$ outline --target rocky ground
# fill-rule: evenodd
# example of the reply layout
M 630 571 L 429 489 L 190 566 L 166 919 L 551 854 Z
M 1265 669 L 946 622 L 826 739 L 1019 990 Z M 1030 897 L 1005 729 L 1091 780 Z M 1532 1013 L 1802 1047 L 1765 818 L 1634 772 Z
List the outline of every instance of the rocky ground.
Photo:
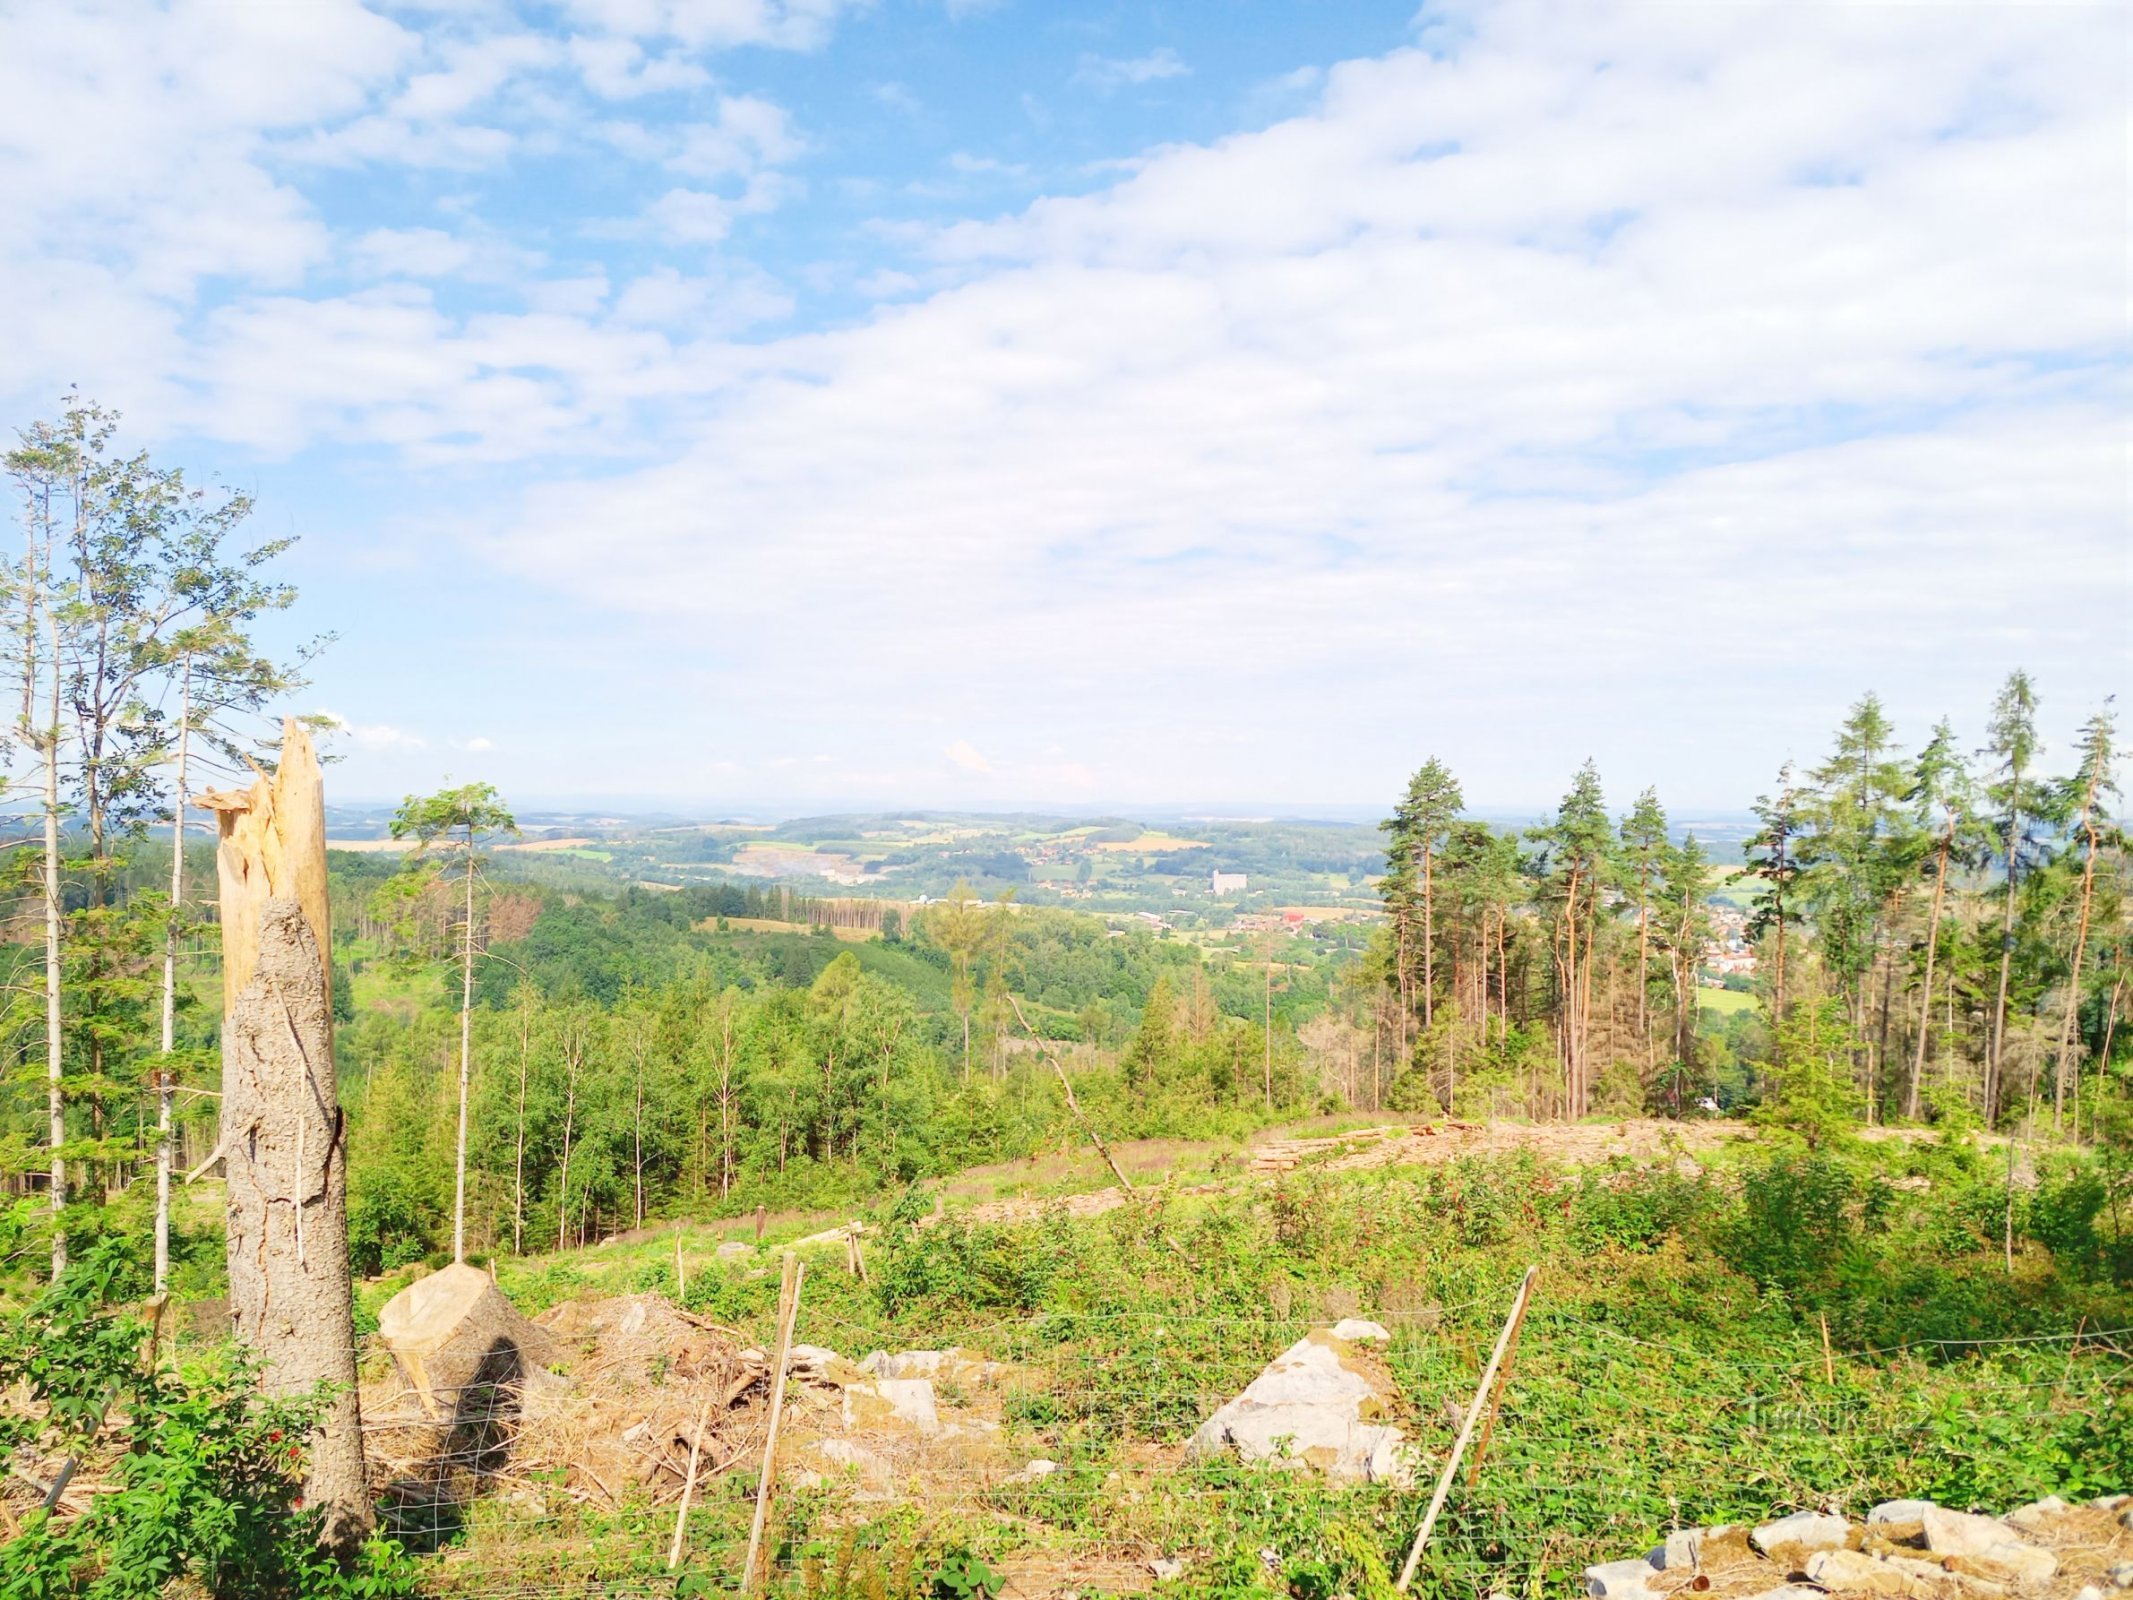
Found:
M 2053 1497 L 2014 1510 L 2000 1518 L 1958 1512 L 1913 1499 L 1876 1505 L 1860 1523 L 1829 1512 L 1803 1512 L 1760 1525 L 1681 1530 L 1644 1556 L 1593 1566 L 1584 1574 L 1592 1600 L 1652 1600 L 1677 1593 L 1707 1593 L 1717 1600 L 1814 1600 L 1821 1596 L 1894 1597 L 1898 1600 L 2102 1600 L 2133 1589 L 2133 1497 L 2114 1495 L 2075 1506 Z

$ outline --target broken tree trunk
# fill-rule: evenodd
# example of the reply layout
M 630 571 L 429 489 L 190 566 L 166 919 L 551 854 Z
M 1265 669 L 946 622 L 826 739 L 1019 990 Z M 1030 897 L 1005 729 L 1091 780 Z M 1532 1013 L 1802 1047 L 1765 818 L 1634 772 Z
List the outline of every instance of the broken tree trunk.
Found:
M 323 1511 L 322 1543 L 346 1553 L 371 1529 L 374 1515 L 366 1489 L 357 1389 L 346 1228 L 346 1156 L 343 1121 L 337 1100 L 331 1025 L 328 910 L 321 772 L 308 735 L 294 721 L 286 722 L 279 771 L 243 792 L 210 793 L 200 802 L 219 819 L 218 871 L 225 974 L 222 1097 L 222 1150 L 226 1179 L 227 1262 L 233 1331 L 260 1362 L 264 1386 L 276 1395 L 302 1395 L 327 1386 L 326 1407 L 311 1440 L 305 1502 Z

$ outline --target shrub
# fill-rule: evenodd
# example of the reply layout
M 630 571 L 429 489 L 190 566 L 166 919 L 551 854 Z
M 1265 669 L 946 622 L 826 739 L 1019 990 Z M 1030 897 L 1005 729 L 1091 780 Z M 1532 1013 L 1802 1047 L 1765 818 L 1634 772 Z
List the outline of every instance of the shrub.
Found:
M 303 1444 L 325 1396 L 274 1402 L 260 1396 L 252 1372 L 228 1350 L 174 1372 L 142 1361 L 146 1332 L 138 1319 L 117 1309 L 111 1297 L 127 1266 L 120 1252 L 102 1247 L 76 1263 L 29 1308 L 0 1324 L 0 1383 L 22 1384 L 32 1404 L 0 1423 L 0 1447 L 12 1452 L 34 1442 L 50 1456 L 82 1458 L 117 1431 L 122 1451 L 104 1471 L 110 1487 L 75 1518 L 33 1511 L 16 1537 L 0 1547 L 0 1600 L 151 1600 L 183 1582 L 229 1600 L 291 1600 L 339 1596 L 376 1600 L 415 1592 L 414 1567 L 392 1541 L 373 1538 L 346 1567 L 317 1548 L 319 1518 L 300 1504 Z

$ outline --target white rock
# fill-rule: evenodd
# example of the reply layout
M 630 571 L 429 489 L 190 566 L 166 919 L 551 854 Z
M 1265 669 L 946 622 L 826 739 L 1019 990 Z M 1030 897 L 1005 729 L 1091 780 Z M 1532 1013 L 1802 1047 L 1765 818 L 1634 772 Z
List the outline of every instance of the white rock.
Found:
M 939 1376 L 945 1353 L 938 1351 L 904 1351 L 885 1356 L 880 1375 L 894 1379 L 921 1378 L 931 1379 Z
M 1632 1560 L 1621 1560 L 1588 1567 L 1583 1574 L 1591 1600 L 1652 1600 L 1660 1593 L 1651 1584 L 1657 1570 L 1648 1559 L 1639 1558 Z
M 1161 1582 L 1174 1580 L 1183 1575 L 1186 1565 L 1180 1560 L 1172 1558 L 1158 1558 L 1149 1562 L 1149 1569 L 1155 1580 Z
M 871 1481 L 884 1481 L 892 1475 L 888 1464 L 874 1452 L 854 1441 L 838 1438 L 828 1438 L 816 1441 L 812 1448 L 820 1458 L 836 1466 L 852 1471 Z
M 796 1343 L 788 1352 L 787 1369 L 789 1373 L 804 1377 L 819 1377 L 826 1373 L 830 1364 L 842 1360 L 838 1353 L 825 1347 Z
M 1849 1537 L 1849 1525 L 1844 1518 L 1821 1512 L 1802 1512 L 1756 1527 L 1750 1537 L 1757 1549 L 1767 1556 L 1782 1547 L 1792 1547 L 1810 1551 L 1841 1548 Z
M 2036 1532 L 2070 1509 L 2067 1502 L 2054 1494 L 2011 1511 L 2004 1519 L 2007 1524 L 2024 1532 Z
M 2075 1600 L 2104 1600 L 2103 1590 L 2094 1585 L 2085 1585 L 2076 1593 Z
M 1385 1412 L 1385 1402 L 1369 1372 L 1352 1361 L 1352 1348 L 1327 1333 L 1317 1331 L 1284 1351 L 1237 1397 L 1218 1409 L 1193 1435 L 1188 1448 L 1193 1455 L 1206 1458 L 1232 1450 L 1245 1462 L 1282 1466 L 1310 1466 L 1338 1478 L 1410 1486 L 1414 1476 L 1413 1453 L 1396 1427 L 1372 1420 Z
M 1663 1572 L 1678 1572 L 1684 1568 L 1694 1568 L 1704 1549 L 1704 1530 L 1700 1527 L 1679 1527 L 1666 1537 L 1663 1545 L 1644 1558 Z
M 2123 1589 L 2133 1589 L 2133 1562 L 2121 1562 L 2110 1567 L 2107 1572 L 2107 1578 L 2116 1587 Z
M 887 1376 L 885 1369 L 888 1358 L 886 1352 L 878 1349 L 863 1357 L 858 1364 L 860 1370 L 871 1376 Z
M 2057 1559 L 2048 1551 L 2019 1539 L 2006 1525 L 1992 1518 L 1931 1507 L 1922 1518 L 1927 1546 L 1937 1556 L 1962 1558 L 1979 1566 L 1981 1576 L 2025 1583 L 2043 1583 L 2057 1572 Z
M 2092 1499 L 2088 1504 L 2091 1509 L 2110 1511 L 2115 1510 L 2133 1500 L 2133 1496 L 2122 1494 L 2113 1494 Z
M 881 1379 L 868 1385 L 853 1384 L 844 1389 L 844 1419 L 847 1429 L 885 1423 L 901 1424 L 930 1435 L 940 1430 L 932 1382 L 924 1379 Z
M 1808 1585 L 1788 1583 L 1753 1596 L 1748 1600 L 1827 1600 L 1822 1590 Z
M 1036 1458 L 1028 1462 L 1016 1476 L 1016 1481 L 1037 1482 L 1056 1474 L 1062 1469 L 1057 1462 L 1043 1458 Z
M 1368 1342 L 1389 1343 L 1391 1336 L 1388 1330 L 1375 1321 L 1357 1318 L 1347 1318 L 1336 1323 L 1331 1330 L 1334 1337 L 1351 1342 Z
M 1901 1499 L 1878 1504 L 1869 1510 L 1866 1521 L 1869 1527 L 1912 1526 L 1922 1523 L 1925 1512 L 1932 1503 L 1916 1499 Z
M 718 1259 L 737 1259 L 754 1254 L 754 1247 L 746 1242 L 738 1241 L 724 1241 L 717 1248 L 715 1254 Z

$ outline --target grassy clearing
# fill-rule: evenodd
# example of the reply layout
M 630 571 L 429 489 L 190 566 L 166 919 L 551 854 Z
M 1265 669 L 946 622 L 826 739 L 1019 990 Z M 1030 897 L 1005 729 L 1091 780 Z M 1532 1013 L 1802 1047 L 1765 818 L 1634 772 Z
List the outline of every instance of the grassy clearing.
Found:
M 1754 1011 L 1761 1005 L 1758 996 L 1745 992 L 1699 986 L 1696 990 L 1698 1010 L 1727 1015 Z
M 1002 1435 L 1013 1456 L 1061 1463 L 1043 1482 L 1005 1482 L 996 1469 L 933 1473 L 886 1506 L 827 1483 L 785 1501 L 777 1559 L 790 1592 L 920 1595 L 953 1550 L 1042 1568 L 1087 1590 L 1125 1588 L 1117 1573 L 1158 1554 L 1188 1560 L 1188 1595 L 1373 1595 L 1411 1530 L 1423 1496 L 1377 1485 L 1335 1490 L 1308 1473 L 1257 1473 L 1184 1459 L 1182 1438 L 1311 1324 L 1358 1312 L 1387 1322 L 1409 1436 L 1439 1461 L 1522 1268 L 1543 1267 L 1504 1416 L 1477 1493 L 1456 1492 L 1427 1565 L 1428 1584 L 1445 1592 L 1563 1593 L 1584 1563 L 1645 1549 L 1670 1527 L 1911 1494 L 2000 1509 L 2047 1492 L 2098 1493 L 2133 1482 L 2133 1417 L 2121 1331 L 2133 1324 L 2127 1247 L 2110 1234 L 2091 1176 L 2069 1164 L 2018 1201 L 2015 1272 L 1998 1259 L 2004 1188 L 1990 1154 L 1929 1144 L 1806 1151 L 1744 1146 L 1728 1172 L 1683 1177 L 1670 1163 L 1563 1174 L 1521 1156 L 1288 1180 L 1204 1195 L 1162 1185 L 1141 1204 L 1082 1219 L 1057 1211 L 1030 1225 L 922 1224 L 930 1195 L 875 1220 L 869 1284 L 852 1279 L 834 1245 L 813 1256 L 798 1337 L 845 1352 L 959 1345 L 1028 1369 Z M 514 1526 L 508 1508 L 485 1508 L 465 1555 L 483 1583 L 625 1576 L 656 1558 L 664 1519 L 627 1505 L 544 1527 Z M 674 1289 L 671 1237 L 502 1267 L 501 1282 L 529 1310 L 574 1293 Z M 687 1303 L 700 1314 L 758 1340 L 768 1337 L 777 1276 L 767 1251 L 734 1264 L 691 1259 Z M 714 1584 L 730 1569 L 743 1501 L 712 1495 L 692 1555 Z M 688 1230 L 685 1250 L 707 1249 L 736 1226 Z M 996 1175 L 979 1171 L 958 1181 L 973 1199 Z

